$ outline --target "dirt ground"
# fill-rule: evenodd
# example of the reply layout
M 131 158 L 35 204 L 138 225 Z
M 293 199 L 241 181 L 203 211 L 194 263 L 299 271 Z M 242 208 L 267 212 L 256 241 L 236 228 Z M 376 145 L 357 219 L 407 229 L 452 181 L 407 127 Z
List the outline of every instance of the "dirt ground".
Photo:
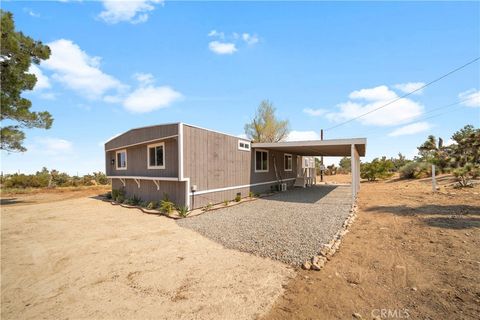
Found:
M 294 276 L 294 270 L 284 264 L 228 249 L 189 230 L 179 227 L 174 221 L 164 217 L 144 214 L 138 210 L 124 208 L 91 198 L 79 193 L 70 194 L 50 192 L 43 195 L 39 194 L 16 195 L 16 200 L 3 201 L 1 212 L 1 319 L 8 319 L 198 319 L 250 319 L 259 317 L 268 310 L 283 291 L 282 286 Z
M 86 197 L 93 192 L 11 195 L 2 201 L 1 218 L 1 311 L 2 319 L 71 318 L 249 319 L 353 319 L 391 319 L 478 319 L 480 312 L 480 186 L 462 190 L 445 187 L 452 179 L 443 176 L 440 180 L 441 190 L 434 194 L 431 190 L 430 180 L 373 182 L 361 184 L 358 217 L 343 241 L 339 251 L 320 272 L 293 270 L 280 263 L 227 249 L 189 230 L 181 228 L 167 218 L 148 215 Z M 349 176 L 325 177 L 328 182 L 349 182 Z
M 277 301 L 273 309 L 264 319 L 350 319 L 354 318 L 375 319 L 480 319 L 480 186 L 470 189 L 459 190 L 443 186 L 452 182 L 449 177 L 440 178 L 441 187 L 439 193 L 433 194 L 430 179 L 418 181 L 403 181 L 393 180 L 384 182 L 362 183 L 360 193 L 358 218 L 344 239 L 340 249 L 323 270 L 316 272 L 302 270 L 287 286 L 285 295 Z M 336 180 L 342 182 L 348 181 L 348 177 L 326 177 L 327 181 Z

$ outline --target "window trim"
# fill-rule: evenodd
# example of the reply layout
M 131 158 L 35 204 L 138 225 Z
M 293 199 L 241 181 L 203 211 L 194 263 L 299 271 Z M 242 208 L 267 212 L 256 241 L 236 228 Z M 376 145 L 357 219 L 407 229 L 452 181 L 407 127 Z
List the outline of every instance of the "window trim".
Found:
M 160 143 L 151 144 L 147 145 L 147 169 L 165 169 L 165 142 L 158 142 Z M 163 150 L 163 154 L 162 158 L 163 164 L 162 166 L 154 166 L 150 165 L 150 148 L 159 147 L 157 146 L 162 146 Z
M 262 173 L 269 172 L 269 151 L 264 149 L 255 149 L 255 153 L 254 168 L 254 172 L 257 173 Z M 257 170 L 257 158 L 256 156 L 257 152 L 265 152 L 267 155 L 267 166 L 266 170 Z
M 293 156 L 292 154 L 284 153 L 284 158 L 283 156 L 284 162 L 284 171 L 289 172 L 293 171 Z M 286 169 L 286 164 L 289 163 L 285 161 L 286 159 L 286 157 L 290 157 L 290 160 L 291 164 L 290 169 Z
M 243 140 L 238 140 L 238 145 L 237 143 L 238 149 L 239 150 L 243 151 L 247 151 L 250 152 L 251 150 L 251 143 L 249 141 Z M 239 145 L 242 143 L 249 146 L 247 147 L 249 148 L 242 147 Z
M 115 154 L 115 162 L 116 170 L 127 170 L 128 162 L 128 156 L 127 149 L 120 149 L 122 150 L 117 150 Z M 124 152 L 125 154 L 125 167 L 119 167 L 118 158 L 118 154 Z

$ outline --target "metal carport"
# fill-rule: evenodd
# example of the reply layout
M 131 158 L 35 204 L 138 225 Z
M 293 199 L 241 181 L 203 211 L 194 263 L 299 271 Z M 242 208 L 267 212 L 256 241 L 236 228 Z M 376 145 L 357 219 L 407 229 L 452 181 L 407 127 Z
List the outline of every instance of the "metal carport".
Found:
M 365 156 L 367 139 L 365 138 L 354 138 L 350 139 L 339 139 L 321 140 L 299 141 L 280 142 L 270 143 L 253 143 L 252 148 L 268 149 L 287 153 L 297 154 L 303 156 L 334 156 L 338 157 L 351 156 L 352 187 L 352 198 L 355 199 L 360 187 L 360 157 Z

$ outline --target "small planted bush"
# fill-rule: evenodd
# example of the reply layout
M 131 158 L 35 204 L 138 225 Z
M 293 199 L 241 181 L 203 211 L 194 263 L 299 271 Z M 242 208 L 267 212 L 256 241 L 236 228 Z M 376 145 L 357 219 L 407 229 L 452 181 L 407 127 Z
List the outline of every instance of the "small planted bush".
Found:
M 173 202 L 166 200 L 162 200 L 159 207 L 160 211 L 168 215 L 170 215 L 173 210 L 174 210 L 175 206 L 173 203 Z
M 146 208 L 150 210 L 155 209 L 156 209 L 158 205 L 156 201 L 152 201 L 148 203 L 146 207 Z
M 254 194 L 251 190 L 249 193 L 249 197 L 251 198 L 254 197 Z
M 141 201 L 139 205 L 141 206 L 139 207 L 146 208 L 148 206 L 148 202 L 146 201 Z
M 214 205 L 210 202 L 203 208 L 203 212 L 204 210 L 205 212 L 211 210 L 213 206 Z
M 122 195 L 118 195 L 115 199 L 116 202 L 120 203 L 124 203 L 125 199 L 126 198 Z
M 178 212 L 180 216 L 180 217 L 184 218 L 188 216 L 189 213 L 188 206 L 179 206 L 181 207 L 177 208 Z
M 111 192 L 112 199 L 118 202 L 123 202 L 123 200 L 121 201 L 118 200 L 118 197 L 122 196 L 124 200 L 125 194 L 125 192 L 123 190 L 113 189 Z
M 108 199 L 112 199 L 112 192 L 108 192 L 105 194 L 105 198 Z
M 132 205 L 136 205 L 134 206 L 140 205 L 141 201 L 142 202 L 141 198 L 135 195 L 134 194 L 133 198 L 131 198 Z
M 241 200 L 241 195 L 239 194 L 237 194 L 234 200 L 236 202 L 240 202 Z
M 225 206 L 228 206 L 229 204 L 229 200 L 225 200 L 224 203 Z

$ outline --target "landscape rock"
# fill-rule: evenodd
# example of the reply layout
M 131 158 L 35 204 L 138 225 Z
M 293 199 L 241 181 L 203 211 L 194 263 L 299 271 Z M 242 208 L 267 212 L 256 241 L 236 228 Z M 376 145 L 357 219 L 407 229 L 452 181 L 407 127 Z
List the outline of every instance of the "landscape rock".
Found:
M 306 270 L 310 270 L 312 266 L 312 265 L 309 261 L 305 261 L 302 265 L 302 269 Z

